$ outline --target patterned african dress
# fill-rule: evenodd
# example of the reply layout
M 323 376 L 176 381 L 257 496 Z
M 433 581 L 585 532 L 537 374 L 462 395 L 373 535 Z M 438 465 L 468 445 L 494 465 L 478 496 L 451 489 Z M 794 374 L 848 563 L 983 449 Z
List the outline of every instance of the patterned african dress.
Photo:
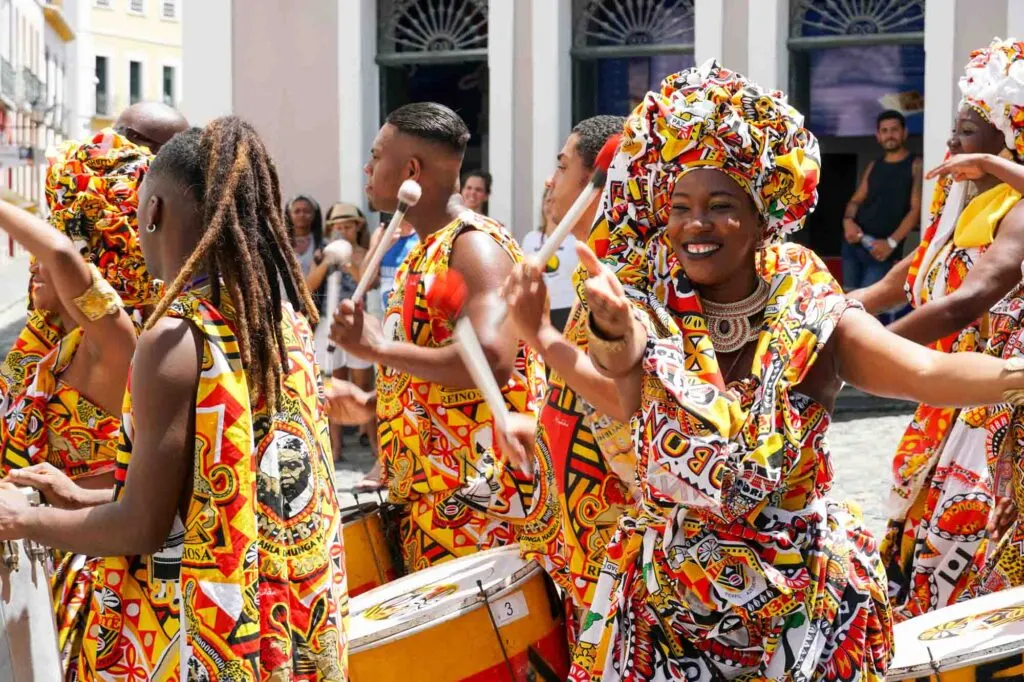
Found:
M 789 244 L 767 250 L 764 271 L 769 273 L 770 294 L 750 376 L 725 387 L 698 300 L 671 256 L 668 262 L 672 289 L 666 297 L 648 296 L 645 304 L 655 327 L 665 326 L 649 342 L 643 359 L 642 406 L 633 421 L 639 459 L 636 474 L 642 497 L 638 510 L 625 517 L 608 548 L 592 609 L 585 617 L 570 679 L 575 681 L 766 680 L 883 680 L 893 646 L 883 573 L 874 540 L 862 527 L 858 512 L 826 499 L 834 477 L 826 437 L 830 417 L 827 408 L 796 390 L 851 304 L 817 256 L 802 247 Z
M 379 449 L 389 501 L 401 505 L 399 527 L 404 564 L 409 573 L 484 549 L 508 545 L 516 541 L 513 525 L 522 524 L 530 508 L 534 485 L 533 477 L 505 466 L 503 457 L 495 449 L 492 416 L 478 390 L 446 387 L 395 369 L 379 366 L 377 382 Z M 398 271 L 384 321 L 384 337 L 425 347 L 440 347 L 452 343 L 453 325 L 447 314 L 429 307 L 425 296 L 437 275 L 447 271 L 454 242 L 465 230 L 478 230 L 493 238 L 516 263 L 523 259 L 520 249 L 505 229 L 497 223 L 479 215 L 474 224 L 454 221 L 415 245 Z M 502 391 L 510 411 L 534 415 L 543 389 L 544 367 L 533 351 L 520 342 L 512 375 Z
M 1024 408 L 1006 403 L 989 406 L 985 412 L 986 449 L 993 485 L 1001 497 L 1011 495 L 1019 510 L 1024 509 Z M 992 549 L 986 557 L 984 550 L 979 552 L 959 599 L 960 601 L 1024 585 L 1024 523 L 1019 513 L 998 544 L 983 549 Z M 992 334 L 985 352 L 1003 358 L 1024 357 L 1024 283 L 992 309 Z
M 56 316 L 33 309 L 28 311 L 26 323 L 0 365 L 0 413 L 6 413 L 11 397 L 19 392 L 29 378 L 34 374 L 35 366 L 54 349 L 65 334 L 62 329 L 59 320 Z
M 986 408 L 960 410 L 920 404 L 898 445 L 893 464 L 893 483 L 889 505 L 890 520 L 881 551 L 889 579 L 890 598 L 896 622 L 954 603 L 962 593 L 973 565 L 985 553 L 985 529 L 994 500 L 987 458 Z M 937 185 L 932 210 L 935 217 L 915 255 L 907 283 L 913 305 L 919 307 L 956 291 L 964 282 L 971 268 L 991 245 L 1000 222 L 1022 196 L 1003 183 L 974 197 L 959 211 L 963 187 L 944 182 Z M 946 353 L 983 351 L 991 328 L 989 313 L 962 330 L 933 343 L 930 347 Z
M 313 335 L 307 323 L 286 305 L 282 327 L 289 362 L 278 412 L 271 412 L 261 396 L 252 402 L 229 307 L 216 308 L 207 298 L 208 288 L 181 294 L 167 314 L 191 321 L 203 336 L 203 356 L 196 401 L 193 491 L 185 519 L 176 519 L 165 546 L 153 556 L 104 558 L 97 579 L 97 594 L 81 664 L 84 679 L 129 681 L 202 680 L 279 680 L 339 682 L 347 681 L 347 596 L 339 516 L 326 416 L 322 410 L 322 391 L 314 359 Z M 130 386 L 126 394 L 122 444 L 117 461 L 118 495 L 123 490 L 134 438 Z
M 0 469 L 5 474 L 11 470 L 41 463 L 49 463 L 73 479 L 113 472 L 120 429 L 120 419 L 109 414 L 60 378 L 72 360 L 83 339 L 83 330 L 77 329 L 57 343 L 49 353 L 33 364 L 21 390 L 7 399 L 0 430 L 2 449 Z M 66 673 L 66 680 L 75 680 L 78 659 L 92 594 L 93 578 L 98 560 L 81 555 L 54 552 L 55 572 L 51 583 L 59 645 Z M 36 339 L 34 325 L 28 325 L 16 346 L 17 350 L 27 338 Z M 46 339 L 39 339 L 39 344 L 31 347 L 45 347 Z
M 619 518 L 635 505 L 638 494 L 635 483 L 636 456 L 629 426 L 600 413 L 569 386 L 558 372 L 551 370 L 548 379 L 548 390 L 538 421 L 538 444 L 535 453 L 535 481 L 534 506 L 518 538 L 523 558 L 537 560 L 567 595 L 567 615 L 570 619 L 587 610 L 592 602 L 604 556 L 605 547 L 615 531 Z M 585 352 L 587 348 L 586 309 L 577 302 L 573 305 L 564 333 L 566 339 Z M 602 244 L 591 238 L 590 244 L 601 257 L 608 243 Z M 574 276 L 578 287 L 587 277 L 581 268 Z M 570 624 L 569 635 L 574 638 L 579 624 Z

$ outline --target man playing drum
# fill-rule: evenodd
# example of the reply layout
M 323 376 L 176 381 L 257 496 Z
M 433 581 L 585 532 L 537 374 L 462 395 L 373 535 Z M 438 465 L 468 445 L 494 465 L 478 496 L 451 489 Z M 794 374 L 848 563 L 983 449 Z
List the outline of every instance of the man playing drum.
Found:
M 390 502 L 400 505 L 400 536 L 405 569 L 411 572 L 478 551 L 515 542 L 514 524 L 522 523 L 531 504 L 533 476 L 509 468 L 495 446 L 493 418 L 452 342 L 452 320 L 428 304 L 426 294 L 434 280 L 452 268 L 464 277 L 468 291 L 464 312 L 484 334 L 481 342 L 511 412 L 533 414 L 543 387 L 543 365 L 517 337 L 509 320 L 497 328 L 486 321 L 497 301 L 497 292 L 523 254 L 503 226 L 480 215 L 471 223 L 449 217 L 447 203 L 457 184 L 469 133 L 463 120 L 450 109 L 436 103 L 414 103 L 394 110 L 376 136 L 366 168 L 368 202 L 384 212 L 394 212 L 400 184 L 410 178 L 421 185 L 422 197 L 406 214 L 421 238 L 398 271 L 383 325 L 350 300 L 343 301 L 335 314 L 331 337 L 344 351 L 379 364 L 376 395 L 380 454 Z

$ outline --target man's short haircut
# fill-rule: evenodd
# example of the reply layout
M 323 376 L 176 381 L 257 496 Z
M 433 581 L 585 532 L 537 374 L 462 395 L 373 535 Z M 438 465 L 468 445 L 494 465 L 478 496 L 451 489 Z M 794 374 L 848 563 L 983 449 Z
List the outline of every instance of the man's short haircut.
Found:
M 577 143 L 577 152 L 581 157 L 586 168 L 593 168 L 597 156 L 609 137 L 623 132 L 626 119 L 622 116 L 606 115 L 598 115 L 579 122 L 570 132 L 578 136 Z
M 468 128 L 459 115 L 444 105 L 432 102 L 416 102 L 399 107 L 388 115 L 386 122 L 405 134 L 442 145 L 458 155 L 464 155 L 470 136 Z
M 906 120 L 904 115 L 898 111 L 894 110 L 885 110 L 878 115 L 876 121 L 876 129 L 881 126 L 882 122 L 889 120 L 894 120 L 899 122 L 902 128 L 906 129 Z

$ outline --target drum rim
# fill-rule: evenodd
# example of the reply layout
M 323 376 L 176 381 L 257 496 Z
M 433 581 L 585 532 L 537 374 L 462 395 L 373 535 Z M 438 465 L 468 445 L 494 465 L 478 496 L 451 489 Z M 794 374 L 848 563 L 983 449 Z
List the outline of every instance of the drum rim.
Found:
M 379 502 L 372 501 L 370 502 L 364 502 L 352 505 L 339 509 L 339 516 L 342 520 L 342 524 L 348 523 L 352 523 L 368 516 L 372 516 L 373 512 L 379 512 L 382 506 Z M 346 514 L 354 511 L 365 512 L 360 516 L 351 518 L 347 521 L 345 520 Z
M 923 673 L 943 672 L 961 670 L 971 666 L 982 665 L 1001 658 L 1006 654 L 1015 654 L 1024 652 L 1021 640 L 1016 640 L 988 649 L 983 652 L 971 652 L 928 663 L 920 663 L 897 671 L 889 670 L 885 679 L 900 680 L 917 678 Z M 975 653 L 978 657 L 970 657 Z M 948 667 L 953 665 L 957 667 Z
M 427 627 L 439 625 L 471 612 L 485 605 L 485 599 L 477 591 L 459 600 L 451 600 L 450 605 L 443 606 L 434 611 L 422 612 L 402 623 L 380 629 L 374 635 L 369 634 L 349 640 L 349 650 L 351 655 L 372 647 L 367 645 L 382 646 L 400 640 L 418 633 Z M 543 573 L 543 567 L 533 559 L 525 560 L 518 555 L 518 544 L 484 551 L 468 556 L 473 557 L 493 553 L 497 555 L 515 549 L 517 558 L 524 562 L 524 565 L 489 588 L 483 589 L 488 601 L 496 601 L 515 590 L 538 572 Z M 377 590 L 393 585 L 394 581 L 359 595 L 359 599 Z M 423 585 L 433 585 L 442 581 L 438 580 Z M 413 572 L 403 578 L 417 575 Z M 349 629 L 349 636 L 355 634 Z M 350 622 L 354 616 L 350 616 Z

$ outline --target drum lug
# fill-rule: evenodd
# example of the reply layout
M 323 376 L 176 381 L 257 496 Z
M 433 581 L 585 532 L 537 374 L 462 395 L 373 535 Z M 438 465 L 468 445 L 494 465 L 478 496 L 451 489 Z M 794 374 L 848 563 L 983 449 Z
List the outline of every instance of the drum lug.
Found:
M 6 567 L 13 571 L 19 570 L 19 555 L 16 547 L 12 541 L 5 541 L 0 544 L 0 559 Z

